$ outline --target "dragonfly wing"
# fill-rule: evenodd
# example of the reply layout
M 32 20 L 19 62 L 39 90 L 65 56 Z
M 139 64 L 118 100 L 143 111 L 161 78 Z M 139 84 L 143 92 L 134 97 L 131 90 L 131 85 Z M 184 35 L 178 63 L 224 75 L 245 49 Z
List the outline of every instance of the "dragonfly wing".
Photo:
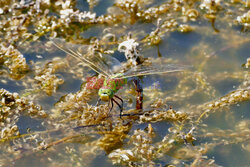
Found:
M 52 39 L 53 44 L 60 49 L 70 55 L 81 61 L 96 72 L 105 76 L 109 77 L 113 75 L 113 71 L 112 71 L 114 64 L 118 64 L 119 61 L 116 59 L 110 56 L 106 55 L 97 55 L 99 54 L 92 55 L 88 50 L 89 46 L 87 45 L 81 45 L 68 43 L 61 39 Z
M 126 78 L 138 76 L 150 75 L 157 74 L 161 74 L 173 72 L 182 71 L 190 67 L 190 66 L 181 65 L 173 64 L 167 64 L 163 65 L 163 64 L 161 65 L 151 65 L 147 66 L 143 65 L 136 66 L 130 69 L 123 74 L 120 78 Z
M 104 54 L 102 55 L 102 59 L 105 64 L 108 68 L 110 72 L 110 74 L 114 75 L 116 73 L 119 71 L 121 71 L 123 67 L 118 59 L 115 58 L 111 56 Z

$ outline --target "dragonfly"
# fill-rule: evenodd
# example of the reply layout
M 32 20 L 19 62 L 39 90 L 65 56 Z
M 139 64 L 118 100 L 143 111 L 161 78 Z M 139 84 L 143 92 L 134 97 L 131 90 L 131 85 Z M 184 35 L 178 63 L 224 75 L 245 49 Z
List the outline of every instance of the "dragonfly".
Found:
M 61 39 L 57 38 L 52 39 L 52 43 L 58 48 L 73 57 L 77 59 L 93 70 L 102 77 L 93 77 L 86 82 L 86 87 L 92 89 L 98 89 L 98 93 L 99 97 L 97 104 L 101 101 L 105 101 L 111 103 L 110 112 L 113 108 L 115 102 L 120 109 L 120 117 L 121 119 L 123 108 L 123 103 L 124 103 L 122 98 L 116 95 L 119 89 L 128 83 L 128 79 L 132 79 L 137 92 L 136 109 L 142 109 L 143 98 L 142 94 L 142 88 L 138 79 L 133 79 L 139 76 L 151 75 L 156 74 L 163 74 L 173 72 L 184 71 L 187 67 L 186 65 L 168 64 L 156 64 L 146 65 L 140 64 L 127 69 L 124 68 L 119 60 L 111 56 L 103 54 L 96 54 L 88 51 L 89 45 L 83 45 L 68 43 Z M 121 105 L 117 100 L 118 98 L 121 102 Z

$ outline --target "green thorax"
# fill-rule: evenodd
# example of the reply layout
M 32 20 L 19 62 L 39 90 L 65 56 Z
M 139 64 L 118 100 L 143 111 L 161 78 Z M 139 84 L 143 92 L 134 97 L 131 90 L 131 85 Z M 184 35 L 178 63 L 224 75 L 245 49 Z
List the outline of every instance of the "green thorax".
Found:
M 120 89 L 127 83 L 127 79 L 125 78 L 106 78 L 104 81 L 103 85 L 101 89 L 112 89 L 113 91 L 113 93 L 115 93 Z

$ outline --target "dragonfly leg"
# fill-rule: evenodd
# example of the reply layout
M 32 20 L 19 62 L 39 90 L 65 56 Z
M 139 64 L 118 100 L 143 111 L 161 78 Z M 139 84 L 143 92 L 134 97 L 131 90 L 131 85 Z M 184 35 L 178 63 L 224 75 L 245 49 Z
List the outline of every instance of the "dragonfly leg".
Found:
M 122 109 L 123 111 L 122 107 L 116 100 L 112 99 L 119 107 L 120 109 L 120 119 L 122 115 Z
M 111 102 L 111 107 L 109 111 L 110 113 L 113 108 L 113 101 L 115 100 L 111 99 L 109 103 Z
M 124 105 L 123 99 L 116 95 L 113 96 L 115 97 L 121 101 L 121 106 L 123 110 L 123 103 Z
M 136 109 L 138 110 L 142 110 L 143 108 L 143 90 L 139 80 L 137 79 L 133 81 L 134 84 L 137 92 L 136 103 Z
M 110 104 L 112 100 L 109 100 L 108 103 L 108 107 L 110 107 Z
M 97 107 L 100 103 L 101 101 L 101 99 L 100 98 L 99 98 L 96 104 Z

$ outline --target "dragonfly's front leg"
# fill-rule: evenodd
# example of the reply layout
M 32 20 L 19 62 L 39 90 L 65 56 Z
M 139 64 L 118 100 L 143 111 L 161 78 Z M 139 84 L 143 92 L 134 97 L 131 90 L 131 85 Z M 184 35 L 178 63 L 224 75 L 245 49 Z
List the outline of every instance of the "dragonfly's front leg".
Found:
M 138 110 L 142 110 L 143 108 L 143 90 L 139 80 L 138 79 L 134 79 L 136 80 L 133 80 L 133 82 L 135 86 L 137 92 L 136 103 L 136 109 Z
M 111 102 L 111 107 L 109 111 L 110 113 L 113 108 L 113 100 L 114 102 L 113 98 L 109 101 L 109 105 Z
M 101 101 L 101 98 L 99 98 L 96 104 L 97 107 L 100 103 Z
M 120 119 L 122 115 L 122 113 L 123 108 L 122 107 L 117 101 L 112 98 L 113 101 L 119 106 L 120 110 Z
M 121 101 L 121 107 L 123 111 L 123 103 L 124 105 L 123 99 L 116 95 L 113 96 L 117 98 Z

